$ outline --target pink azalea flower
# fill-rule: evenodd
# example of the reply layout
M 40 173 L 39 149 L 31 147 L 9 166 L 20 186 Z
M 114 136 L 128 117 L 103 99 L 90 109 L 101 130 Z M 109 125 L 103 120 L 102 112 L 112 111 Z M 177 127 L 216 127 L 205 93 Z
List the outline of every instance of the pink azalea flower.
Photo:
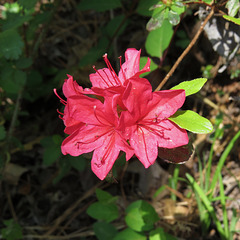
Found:
M 93 87 L 96 87 L 104 89 L 116 86 L 123 86 L 127 80 L 131 78 L 132 77 L 136 77 L 145 72 L 151 71 L 150 70 L 150 61 L 149 57 L 148 60 L 145 66 L 142 70 L 139 70 L 139 65 L 141 50 L 137 50 L 132 48 L 130 48 L 126 50 L 125 55 L 125 61 L 122 65 L 121 62 L 121 57 L 120 60 L 120 66 L 121 68 L 118 75 L 116 73 L 113 69 L 108 59 L 106 53 L 103 57 L 107 67 L 99 70 L 95 69 L 96 73 L 90 74 L 90 80 L 92 84 Z
M 167 119 L 176 112 L 183 104 L 185 100 L 185 90 L 169 90 L 153 92 L 150 84 L 147 79 L 139 78 L 131 78 L 123 96 L 123 102 L 128 110 L 121 113 L 124 120 L 125 128 L 125 137 L 128 139 L 131 146 L 134 150 L 134 152 L 137 157 L 143 164 L 147 168 L 155 162 L 158 154 L 158 147 L 167 148 L 174 148 L 188 144 L 188 136 L 186 130 L 182 129 L 174 123 Z
M 65 139 L 62 144 L 62 153 L 66 155 L 67 154 L 74 156 L 78 156 L 82 154 L 94 151 L 91 163 L 92 170 L 102 181 L 111 169 L 121 150 L 126 152 L 126 158 L 129 159 L 133 156 L 133 151 L 121 133 L 122 131 L 119 127 L 119 121 L 121 121 L 114 111 L 113 111 L 111 102 L 105 100 L 104 103 L 97 99 L 82 95 L 70 96 L 67 102 L 70 117 L 76 121 L 84 124 L 80 126 Z

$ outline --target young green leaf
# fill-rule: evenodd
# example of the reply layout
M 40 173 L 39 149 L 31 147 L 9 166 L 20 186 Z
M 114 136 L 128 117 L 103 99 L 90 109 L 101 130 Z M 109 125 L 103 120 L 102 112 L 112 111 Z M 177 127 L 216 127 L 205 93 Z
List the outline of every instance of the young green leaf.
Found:
M 165 19 L 163 22 L 161 27 L 157 29 L 150 32 L 148 36 L 145 45 L 147 53 L 154 57 L 162 58 L 164 52 L 168 46 L 171 40 L 173 33 L 172 25 L 170 24 L 168 20 Z
M 198 79 L 193 79 L 195 80 L 181 82 L 181 83 L 177 85 L 170 89 L 174 90 L 179 89 L 184 89 L 185 91 L 186 96 L 187 96 L 197 93 L 203 86 L 207 80 L 206 78 L 196 78 Z
M 171 24 L 175 26 L 176 25 L 180 22 L 180 18 L 179 14 L 172 10 L 171 9 L 168 13 L 168 19 Z
M 187 111 L 178 111 L 168 119 L 172 121 L 180 127 L 194 133 L 200 133 L 204 134 L 212 132 L 213 128 L 213 127 L 210 121 L 207 119 L 201 116 L 195 112 L 190 110 L 185 110 Z
M 223 15 L 223 17 L 227 20 L 239 25 L 240 25 L 240 18 L 237 18 L 226 15 Z
M 139 232 L 144 231 L 148 231 L 154 228 L 154 223 L 159 219 L 157 214 L 154 208 L 150 204 L 145 201 L 141 200 L 137 200 L 139 201 L 134 202 L 127 207 L 126 211 L 127 215 L 126 214 L 125 220 L 127 225 L 134 230 Z
M 226 7 L 228 10 L 228 15 L 232 17 L 236 17 L 235 16 L 238 12 L 240 7 L 239 2 L 239 0 L 230 0 L 226 3 Z
M 147 240 L 147 237 L 140 233 L 138 233 L 134 231 L 130 228 L 126 228 L 126 229 L 117 234 L 113 239 L 114 240 L 124 240 L 128 239 L 135 240 Z

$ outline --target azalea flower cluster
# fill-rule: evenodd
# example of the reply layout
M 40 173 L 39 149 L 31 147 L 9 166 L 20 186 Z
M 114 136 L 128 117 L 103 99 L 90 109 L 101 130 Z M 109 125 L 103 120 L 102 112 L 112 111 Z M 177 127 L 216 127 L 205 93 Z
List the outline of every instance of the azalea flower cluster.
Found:
M 63 85 L 63 93 L 68 100 L 62 99 L 56 94 L 61 100 L 65 107 L 61 117 L 65 125 L 65 133 L 69 135 L 63 142 L 61 148 L 63 154 L 69 154 L 73 156 L 78 156 L 85 153 L 93 152 L 91 163 L 91 167 L 96 176 L 102 180 L 107 176 L 119 154 L 121 150 L 126 153 L 126 160 L 129 160 L 134 154 L 141 162 L 147 168 L 154 163 L 158 155 L 158 147 L 171 149 L 188 144 L 188 139 L 187 132 L 168 119 L 171 116 L 182 106 L 185 100 L 185 90 L 167 90 L 152 92 L 152 88 L 148 80 L 139 76 L 143 73 L 150 71 L 150 60 L 149 58 L 144 68 L 139 71 L 139 65 L 141 50 L 131 49 L 127 49 L 125 53 L 125 61 L 122 65 L 120 57 L 120 70 L 118 74 L 114 71 L 108 59 L 106 53 L 103 57 L 107 67 L 99 70 L 94 67 L 95 73 L 89 75 L 92 85 L 91 89 L 83 89 L 69 74 Z

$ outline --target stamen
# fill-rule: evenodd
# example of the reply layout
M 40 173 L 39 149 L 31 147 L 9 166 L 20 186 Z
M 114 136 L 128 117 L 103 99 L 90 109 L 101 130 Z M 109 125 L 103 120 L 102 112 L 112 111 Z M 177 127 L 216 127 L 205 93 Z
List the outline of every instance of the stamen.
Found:
M 107 57 L 107 54 L 104 54 L 103 57 L 105 62 L 107 66 L 110 71 L 111 74 L 117 85 L 121 85 L 121 82 L 118 77 L 116 73 L 110 63 Z
M 53 90 L 55 94 L 60 100 L 61 103 L 65 105 L 67 104 L 67 101 L 61 98 L 58 94 L 56 89 L 53 89 Z
M 60 112 L 57 108 L 57 111 L 59 114 L 64 115 L 64 113 Z
M 119 57 L 120 63 L 120 67 L 122 71 L 124 79 L 125 79 L 125 82 L 127 80 L 124 70 L 122 67 L 122 56 Z
M 108 87 L 110 87 L 108 83 L 107 83 L 103 77 L 95 67 L 94 65 L 93 68 L 96 72 L 98 74 Z

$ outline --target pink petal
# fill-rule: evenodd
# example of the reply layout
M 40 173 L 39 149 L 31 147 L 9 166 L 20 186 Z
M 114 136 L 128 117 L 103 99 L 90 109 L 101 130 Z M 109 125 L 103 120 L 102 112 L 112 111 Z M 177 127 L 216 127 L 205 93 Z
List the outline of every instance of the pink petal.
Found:
M 121 85 L 120 81 L 119 81 L 118 77 L 115 72 L 112 71 L 107 68 L 102 68 L 104 69 L 95 70 L 98 72 L 89 75 L 90 79 L 91 82 L 93 87 L 104 88 L 102 89 L 107 88 L 115 86 L 117 86 Z
M 175 148 L 180 146 L 187 145 L 189 141 L 187 131 L 184 129 L 182 129 L 174 123 L 167 119 L 161 122 L 160 125 L 166 129 L 170 129 L 169 130 L 165 130 L 162 138 L 158 138 L 158 145 L 159 147 L 168 148 Z
M 104 108 L 104 104 L 99 100 L 82 95 L 80 96 L 73 96 L 68 98 L 68 102 L 69 116 L 74 119 L 80 122 L 102 126 L 103 125 L 111 125 L 111 124 L 108 120 L 108 119 L 105 115 Z M 110 121 L 112 120 L 112 116 L 108 116 Z
M 132 128 L 132 134 L 130 138 L 130 144 L 134 150 L 134 152 L 137 157 L 142 163 L 145 167 L 146 168 L 147 168 L 154 163 L 157 157 L 158 153 L 157 141 L 155 135 L 153 134 L 143 127 L 136 126 Z
M 133 155 L 133 151 L 132 149 L 117 131 L 111 131 L 113 132 L 109 134 L 104 136 L 104 140 L 102 145 L 94 150 L 93 157 L 91 163 L 92 170 L 96 175 L 96 176 L 102 180 L 106 177 L 110 170 L 111 170 L 114 163 L 118 157 L 120 150 L 122 150 L 126 152 L 126 156 L 127 160 Z
M 154 92 L 152 101 L 148 103 L 148 111 L 149 111 L 144 118 L 145 119 L 162 119 L 167 118 L 174 114 L 183 104 L 185 100 L 185 91 L 183 90 L 166 90 L 162 91 Z
M 130 48 L 126 50 L 125 55 L 125 62 L 122 64 L 121 69 L 119 73 L 119 79 L 123 82 L 128 79 L 132 77 L 137 73 L 139 72 L 139 65 L 141 50 L 139 50 L 139 51 L 133 48 Z
M 73 77 L 69 75 L 68 76 L 67 74 L 68 78 L 67 80 L 66 78 L 62 88 L 64 94 L 67 99 L 69 96 L 81 94 L 83 92 L 83 88 L 82 87 L 78 85 L 76 81 L 73 81 Z
M 141 78 L 130 78 L 129 81 L 125 91 L 122 97 L 122 100 L 125 106 L 130 112 L 133 116 L 133 118 L 138 118 L 144 114 L 146 113 L 146 107 L 149 101 L 150 103 L 151 101 L 153 96 L 152 89 L 151 85 L 147 79 Z
M 105 140 L 108 136 L 111 129 L 109 128 L 92 126 L 88 125 L 83 126 L 85 127 L 80 128 L 69 136 L 63 141 L 62 146 L 61 148 L 64 155 L 69 154 L 73 156 L 78 156 L 84 153 L 87 153 L 92 151 L 95 149 L 104 145 Z

